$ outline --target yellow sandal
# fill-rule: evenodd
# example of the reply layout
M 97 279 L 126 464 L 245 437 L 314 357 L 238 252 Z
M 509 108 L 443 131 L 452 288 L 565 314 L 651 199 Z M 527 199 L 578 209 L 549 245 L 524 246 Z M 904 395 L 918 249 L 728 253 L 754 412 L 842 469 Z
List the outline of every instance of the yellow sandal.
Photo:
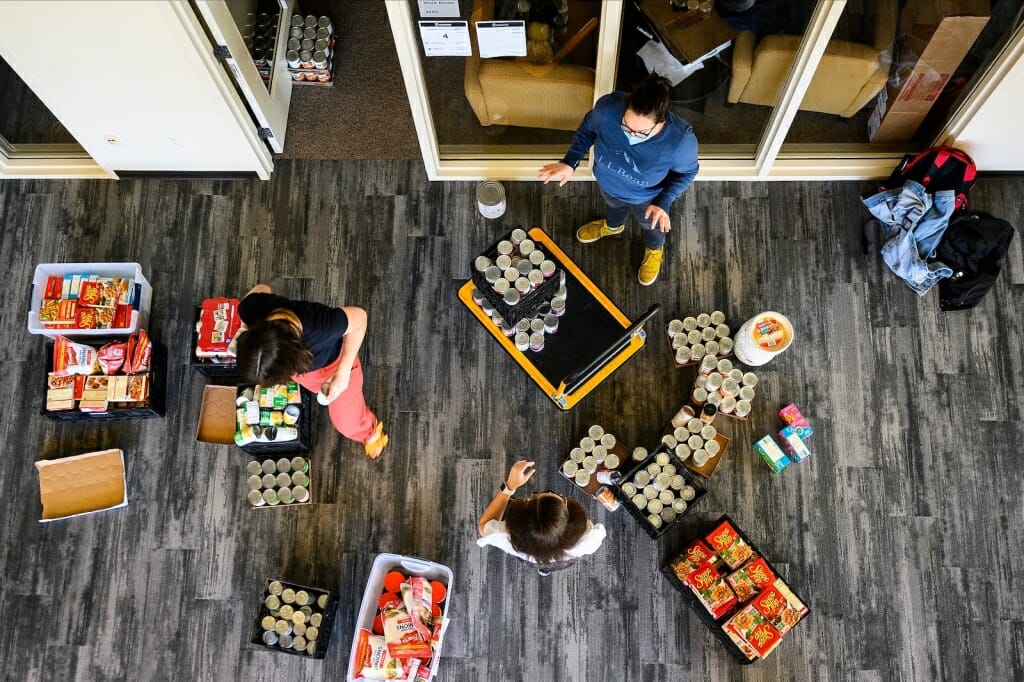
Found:
M 367 457 L 371 460 L 375 461 L 384 455 L 389 441 L 389 436 L 383 433 L 383 423 L 378 420 L 373 437 L 369 441 L 364 444 L 364 450 Z

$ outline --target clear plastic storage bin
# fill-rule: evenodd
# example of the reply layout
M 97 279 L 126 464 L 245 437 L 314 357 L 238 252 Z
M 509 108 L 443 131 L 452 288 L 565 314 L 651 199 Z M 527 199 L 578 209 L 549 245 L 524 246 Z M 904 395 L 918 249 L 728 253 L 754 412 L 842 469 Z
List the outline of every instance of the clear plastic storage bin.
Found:
M 148 329 L 149 318 L 152 295 L 152 287 L 144 276 L 138 263 L 55 263 L 37 265 L 33 279 L 27 328 L 30 333 L 49 337 L 64 336 L 72 338 L 121 336 L 134 333 L 140 329 Z M 45 328 L 39 318 L 39 314 L 48 276 L 63 276 L 68 274 L 87 274 L 109 277 L 132 278 L 136 288 L 130 326 L 126 328 L 88 329 L 78 329 L 74 328 L 58 329 Z

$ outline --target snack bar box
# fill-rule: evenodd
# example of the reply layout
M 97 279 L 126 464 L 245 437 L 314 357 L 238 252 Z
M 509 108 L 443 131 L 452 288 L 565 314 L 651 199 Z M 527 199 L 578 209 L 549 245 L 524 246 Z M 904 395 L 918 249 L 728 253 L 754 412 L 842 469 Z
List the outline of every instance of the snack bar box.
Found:
M 355 628 L 348 667 L 345 678 L 347 682 L 362 682 L 364 678 L 355 678 L 355 668 L 358 651 L 359 632 L 361 628 L 372 630 L 374 619 L 378 612 L 378 601 L 384 589 L 384 579 L 387 573 L 393 570 L 400 571 L 407 575 L 419 576 L 431 580 L 438 580 L 446 586 L 447 592 L 442 615 L 447 620 L 452 591 L 453 573 L 449 567 L 412 556 L 407 556 L 385 553 L 377 556 L 374 561 L 360 607 Z M 431 680 L 436 676 L 438 665 L 433 665 L 431 672 Z
M 60 335 L 71 338 L 126 336 L 148 327 L 152 295 L 152 289 L 148 281 L 144 276 L 138 263 L 54 263 L 37 265 L 33 278 L 28 317 L 28 331 L 32 334 L 54 337 Z M 69 275 L 86 274 L 108 277 L 132 278 L 136 288 L 129 328 L 79 329 L 74 328 L 58 329 L 44 327 L 39 319 L 39 311 L 43 300 L 48 277 Z

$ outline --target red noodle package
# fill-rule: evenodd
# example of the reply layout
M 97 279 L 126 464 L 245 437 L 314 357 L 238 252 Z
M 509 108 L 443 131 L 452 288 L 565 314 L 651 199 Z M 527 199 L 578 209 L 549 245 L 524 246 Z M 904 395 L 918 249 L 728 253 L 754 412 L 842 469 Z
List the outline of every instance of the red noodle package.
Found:
M 424 640 L 419 633 L 413 619 L 403 607 L 392 604 L 382 609 L 382 614 L 384 622 L 384 635 L 391 657 L 404 659 L 413 658 L 424 660 L 431 658 L 432 650 L 428 641 Z
M 103 373 L 109 375 L 115 374 L 124 364 L 127 351 L 127 344 L 124 342 L 113 342 L 105 345 L 98 350 L 98 360 Z
M 357 646 L 357 653 L 354 673 L 357 678 L 377 680 L 384 680 L 402 678 L 408 678 L 405 665 L 398 659 L 393 658 L 390 654 L 384 637 L 372 635 L 369 630 L 361 629 Z
M 430 642 L 434 623 L 431 608 L 432 602 L 432 589 L 429 581 L 424 578 L 414 576 L 401 585 L 401 593 L 406 610 L 413 620 L 414 627 L 424 641 Z

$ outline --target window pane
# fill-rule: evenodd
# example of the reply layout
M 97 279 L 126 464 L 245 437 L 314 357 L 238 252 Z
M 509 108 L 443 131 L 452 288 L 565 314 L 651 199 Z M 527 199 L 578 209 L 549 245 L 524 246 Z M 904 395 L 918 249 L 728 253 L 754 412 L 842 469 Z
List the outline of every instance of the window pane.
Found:
M 743 154 L 752 158 L 814 7 L 814 3 L 780 0 L 639 0 L 624 20 L 618 87 L 626 90 L 646 75 L 649 67 L 678 82 L 672 90 L 673 111 L 692 124 L 701 145 L 748 145 Z M 731 45 L 716 53 L 716 49 L 730 41 Z M 659 58 L 664 60 L 661 67 L 653 64 Z
M 571 141 L 574 131 L 592 105 L 601 3 L 593 0 L 460 0 L 460 17 L 448 18 L 420 17 L 416 1 L 409 0 L 413 20 L 469 21 L 473 56 L 424 56 L 423 45 L 419 48 L 430 106 L 442 158 L 496 154 L 532 154 L 561 157 Z M 528 56 L 481 58 L 474 27 L 474 20 L 525 20 Z
M 0 136 L 12 145 L 20 148 L 24 145 L 47 144 L 77 144 L 73 137 L 4 60 L 0 57 L 0 93 L 4 93 L 0 100 Z

